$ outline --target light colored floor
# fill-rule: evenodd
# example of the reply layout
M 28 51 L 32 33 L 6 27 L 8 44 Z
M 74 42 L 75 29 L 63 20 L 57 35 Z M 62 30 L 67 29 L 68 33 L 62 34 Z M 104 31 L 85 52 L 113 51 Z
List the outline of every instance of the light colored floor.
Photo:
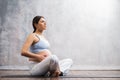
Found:
M 70 76 L 68 78 L 66 77 L 50 78 L 40 78 L 36 77 L 38 78 L 32 77 L 0 77 L 0 80 L 120 80 L 120 71 L 81 71 L 75 70 L 77 71 L 70 71 L 68 75 L 66 76 Z M 0 70 L 0 76 L 9 75 L 29 75 L 29 71 L 15 70 Z

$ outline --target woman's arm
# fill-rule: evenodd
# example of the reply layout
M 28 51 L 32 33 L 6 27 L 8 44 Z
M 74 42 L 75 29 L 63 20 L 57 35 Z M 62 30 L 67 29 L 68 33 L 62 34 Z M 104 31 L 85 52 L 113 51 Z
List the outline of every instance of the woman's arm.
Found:
M 34 34 L 30 34 L 27 38 L 22 48 L 21 53 L 22 56 L 25 56 L 29 58 L 34 58 L 39 61 L 43 60 L 45 58 L 43 56 L 35 54 L 29 51 L 30 46 L 31 46 L 35 39 L 35 38 Z

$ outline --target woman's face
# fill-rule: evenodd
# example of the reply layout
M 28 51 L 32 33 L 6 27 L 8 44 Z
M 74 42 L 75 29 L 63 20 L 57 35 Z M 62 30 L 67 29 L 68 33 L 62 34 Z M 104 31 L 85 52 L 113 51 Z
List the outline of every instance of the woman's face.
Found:
M 37 25 L 37 29 L 42 30 L 46 30 L 46 22 L 44 18 L 41 18 L 38 23 Z

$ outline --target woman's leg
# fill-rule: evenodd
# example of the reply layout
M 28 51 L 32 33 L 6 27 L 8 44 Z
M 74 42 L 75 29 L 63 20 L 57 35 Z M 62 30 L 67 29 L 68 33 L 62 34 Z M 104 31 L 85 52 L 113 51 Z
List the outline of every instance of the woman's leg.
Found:
M 52 56 L 52 59 L 51 59 L 49 71 L 50 71 L 50 76 L 59 76 L 60 72 L 59 64 L 59 60 L 58 60 L 57 56 L 53 55 L 55 56 Z
M 69 72 L 70 68 L 71 67 L 73 63 L 72 59 L 64 59 L 59 62 L 60 67 L 60 71 L 64 74 L 62 75 L 65 75 Z
M 49 71 L 52 72 L 56 71 L 59 66 L 59 61 L 57 56 L 55 55 L 50 56 L 53 58 L 50 60 L 50 63 L 49 68 L 50 66 Z
M 42 61 L 34 66 L 31 70 L 32 71 L 30 71 L 32 75 L 45 75 L 48 71 L 53 72 L 56 70 L 59 64 L 58 63 L 58 58 L 54 55 L 52 55 L 46 58 Z

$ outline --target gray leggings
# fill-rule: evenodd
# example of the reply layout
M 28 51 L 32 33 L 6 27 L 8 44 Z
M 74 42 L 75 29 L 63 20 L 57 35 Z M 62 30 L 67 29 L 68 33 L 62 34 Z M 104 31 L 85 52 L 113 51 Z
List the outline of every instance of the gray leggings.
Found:
M 35 62 L 30 64 L 30 68 L 31 66 L 30 71 L 31 75 L 45 75 L 49 72 L 47 71 L 51 72 L 55 71 L 59 66 L 61 73 L 62 71 L 64 76 L 65 75 L 69 72 L 70 67 L 72 66 L 73 62 L 71 59 L 64 59 L 60 61 L 58 59 L 56 55 L 52 55 L 46 58 L 42 61 L 39 63 L 35 63 Z

